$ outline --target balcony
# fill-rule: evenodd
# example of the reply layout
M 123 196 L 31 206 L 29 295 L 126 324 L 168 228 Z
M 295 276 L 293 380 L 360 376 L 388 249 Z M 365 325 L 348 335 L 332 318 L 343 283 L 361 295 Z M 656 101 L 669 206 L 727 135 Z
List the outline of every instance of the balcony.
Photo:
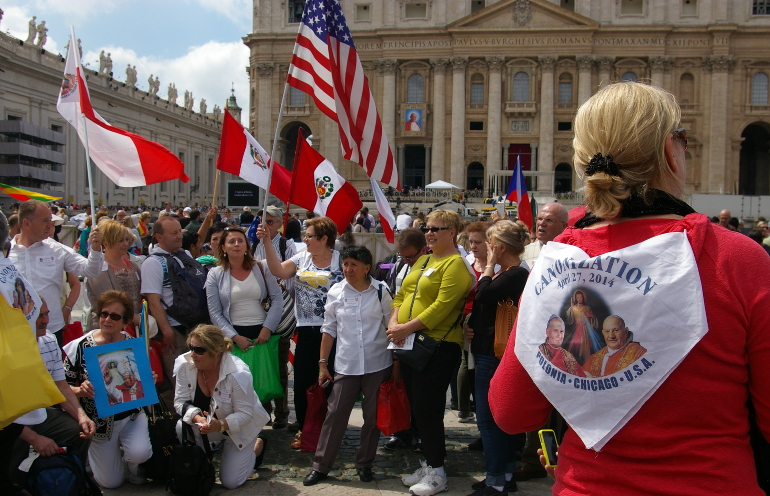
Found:
M 745 113 L 753 115 L 766 115 L 770 114 L 770 105 L 746 105 Z
M 32 144 L 11 141 L 13 142 L 0 142 L 0 155 L 13 156 L 19 156 L 33 159 L 39 161 L 44 161 L 59 164 L 66 164 L 66 155 L 63 153 Z
M 532 115 L 537 113 L 537 103 L 533 101 L 531 102 L 506 102 L 505 113 L 511 115 Z
M 0 176 L 5 177 L 19 177 L 28 178 L 51 183 L 64 184 L 66 176 L 64 172 L 59 172 L 37 167 L 20 164 L 0 164 Z
M 284 115 L 289 116 L 310 116 L 310 105 L 302 105 L 300 106 L 286 106 Z
M 66 144 L 66 134 L 41 127 L 19 120 L 11 120 L 9 121 L 0 121 L 0 134 L 12 135 L 17 134 L 22 136 L 22 139 L 29 140 L 38 140 L 47 145 L 62 145 Z
M 680 108 L 683 114 L 687 115 L 700 114 L 700 105 L 697 103 L 680 103 Z

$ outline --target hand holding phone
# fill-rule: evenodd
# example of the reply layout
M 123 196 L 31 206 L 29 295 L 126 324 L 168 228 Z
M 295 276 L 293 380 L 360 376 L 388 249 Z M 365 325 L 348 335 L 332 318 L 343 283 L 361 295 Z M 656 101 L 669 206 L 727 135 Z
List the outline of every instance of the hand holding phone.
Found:
M 553 467 L 557 467 L 558 457 L 557 453 L 558 449 L 558 442 L 554 431 L 550 429 L 541 429 L 538 433 L 544 457 L 545 457 L 546 465 Z

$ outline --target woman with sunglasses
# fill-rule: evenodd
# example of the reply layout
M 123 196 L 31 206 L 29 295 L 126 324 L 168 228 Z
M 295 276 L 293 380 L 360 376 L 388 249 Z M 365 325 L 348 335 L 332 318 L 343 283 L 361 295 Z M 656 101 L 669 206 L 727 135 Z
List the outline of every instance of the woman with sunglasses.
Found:
M 334 247 L 337 234 L 337 225 L 327 217 L 314 217 L 306 220 L 306 230 L 302 240 L 306 243 L 306 251 L 297 254 L 282 263 L 271 242 L 264 242 L 267 233 L 262 225 L 256 231 L 265 249 L 266 260 L 271 273 L 282 279 L 293 279 L 295 292 L 295 313 L 297 321 L 296 333 L 298 337 L 295 351 L 294 372 L 294 398 L 298 430 L 302 430 L 307 408 L 306 390 L 316 382 L 319 366 L 321 339 L 321 327 L 324 321 L 324 307 L 329 289 L 343 278 L 340 254 Z M 294 449 L 299 449 L 301 445 L 299 433 L 290 446 Z
M 132 322 L 133 326 L 139 324 L 139 313 L 141 309 L 142 297 L 140 293 L 141 283 L 141 274 L 138 264 L 130 260 L 127 251 L 133 242 L 134 237 L 126 226 L 115 220 L 103 220 L 98 228 L 102 233 L 104 257 L 103 269 L 99 276 L 86 279 L 86 290 L 91 309 L 90 316 L 90 330 L 99 327 L 99 318 L 96 310 L 99 296 L 109 290 L 118 290 L 127 293 L 132 300 L 134 316 Z
M 196 444 L 203 447 L 203 435 L 207 435 L 208 442 L 224 441 L 219 477 L 223 486 L 229 490 L 241 486 L 261 463 L 264 455 L 264 445 L 258 454 L 252 447 L 258 448 L 258 436 L 270 417 L 261 405 L 253 387 L 253 377 L 245 363 L 231 354 L 233 343 L 217 326 L 202 324 L 192 330 L 186 339 L 190 351 L 178 357 L 174 365 L 174 372 L 177 377 L 174 404 L 177 413 L 182 417 L 177 423 L 177 437 L 182 438 L 182 421 L 192 426 Z
M 398 346 L 403 346 L 404 340 L 411 334 L 420 331 L 441 344 L 425 370 L 419 371 L 402 362 L 400 369 L 411 405 L 413 420 L 419 432 L 422 450 L 427 460 L 413 474 L 402 477 L 402 481 L 414 495 L 426 496 L 447 490 L 447 478 L 444 468 L 444 459 L 446 454 L 443 422 L 447 390 L 452 376 L 460 362 L 463 333 L 459 323 L 465 299 L 473 282 L 472 271 L 457 250 L 456 239 L 463 223 L 456 212 L 445 210 L 435 210 L 428 215 L 423 230 L 431 254 L 422 256 L 415 262 L 394 299 L 387 330 L 388 338 Z
M 574 422 L 559 447 L 553 494 L 630 495 L 715 495 L 725 492 L 754 496 L 765 494 L 758 485 L 750 438 L 749 404 L 753 404 L 755 422 L 765 439 L 770 439 L 770 380 L 767 365 L 770 360 L 770 290 L 755 277 L 770 272 L 770 261 L 763 249 L 747 237 L 713 224 L 680 199 L 685 189 L 687 137 L 680 127 L 681 111 L 673 94 L 650 85 L 628 82 L 605 86 L 578 109 L 574 124 L 574 168 L 584 181 L 587 215 L 554 240 L 579 248 L 591 257 L 625 249 L 623 263 L 640 263 L 631 251 L 668 263 L 662 271 L 693 282 L 686 284 L 669 283 L 669 293 L 684 292 L 688 302 L 664 301 L 636 298 L 633 285 L 626 301 L 617 297 L 606 302 L 613 307 L 599 317 L 608 346 L 587 360 L 598 365 L 602 375 L 613 360 L 611 353 L 635 339 L 651 344 L 644 359 L 658 367 L 674 367 L 625 424 L 615 424 L 616 431 L 599 450 L 587 449 Z M 495 421 L 505 432 L 516 433 L 539 429 L 554 408 L 529 374 L 541 377 L 534 368 L 526 371 L 517 354 L 519 333 L 533 339 L 536 329 L 520 329 L 522 319 L 513 330 L 507 348 L 491 384 L 489 398 Z M 542 302 L 558 295 L 566 312 L 572 286 L 557 292 L 551 287 Z M 685 352 L 666 364 L 663 347 L 672 347 Z M 608 412 L 595 406 L 586 413 L 601 418 Z M 693 322 L 701 321 L 694 315 L 705 315 L 705 323 L 687 326 L 688 314 Z M 624 279 L 612 289 L 622 296 Z M 590 408 L 590 390 L 583 408 Z M 648 301 L 658 303 L 651 313 Z M 660 330 L 662 317 L 669 323 Z M 652 291 L 667 290 L 660 284 Z M 522 299 L 522 313 L 528 302 Z
M 122 341 L 132 337 L 123 330 L 134 317 L 134 302 L 128 294 L 122 291 L 108 290 L 101 294 L 96 305 L 96 312 L 99 317 L 99 328 L 91 331 L 82 337 L 69 343 L 63 347 L 65 353 L 64 368 L 67 381 L 78 398 L 83 409 L 96 426 L 96 433 L 93 438 L 89 450 L 89 461 L 95 481 L 103 487 L 110 489 L 120 486 L 124 480 L 124 464 L 129 467 L 129 481 L 134 484 L 143 484 L 147 479 L 140 473 L 139 465 L 147 460 L 152 456 L 147 417 L 141 408 L 102 418 L 98 415 L 94 401 L 94 386 L 90 380 L 83 353 L 86 348 Z M 153 387 L 152 378 L 135 378 L 142 382 L 142 388 Z

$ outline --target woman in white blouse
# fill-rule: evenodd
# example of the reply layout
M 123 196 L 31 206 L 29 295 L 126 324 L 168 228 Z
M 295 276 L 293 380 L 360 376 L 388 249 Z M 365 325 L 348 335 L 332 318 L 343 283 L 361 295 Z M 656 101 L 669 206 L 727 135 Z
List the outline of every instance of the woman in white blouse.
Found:
M 318 383 L 322 385 L 331 383 L 332 391 L 328 401 L 328 410 L 321 432 L 311 472 L 304 480 L 304 486 L 313 485 L 326 478 L 337 456 L 352 410 L 359 395 L 364 394 L 362 409 L 364 421 L 360 436 L 361 442 L 357 456 L 356 468 L 361 482 L 373 481 L 372 465 L 376 452 L 380 433 L 376 425 L 378 392 L 381 384 L 390 378 L 392 366 L 391 352 L 387 348 L 389 343 L 385 331 L 385 316 L 389 314 L 392 300 L 385 283 L 373 279 L 368 275 L 372 265 L 372 255 L 366 247 L 353 245 L 346 247 L 341 253 L 343 269 L 345 280 L 330 288 L 326 301 L 320 353 Z M 336 358 L 333 378 L 328 369 L 328 360 L 336 337 Z

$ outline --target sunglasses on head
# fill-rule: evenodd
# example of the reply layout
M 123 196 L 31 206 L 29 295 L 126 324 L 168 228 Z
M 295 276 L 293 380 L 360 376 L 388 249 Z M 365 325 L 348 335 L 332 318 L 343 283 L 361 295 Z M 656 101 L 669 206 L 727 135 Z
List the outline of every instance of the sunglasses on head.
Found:
M 451 228 L 445 227 L 422 227 L 421 230 L 424 234 L 429 232 L 433 233 L 437 233 L 438 231 L 447 230 Z
M 679 128 L 675 129 L 671 132 L 675 138 L 679 140 L 683 145 L 684 146 L 684 150 L 686 151 L 688 147 L 687 134 L 685 128 Z
M 119 314 L 115 313 L 110 313 L 106 311 L 101 311 L 99 315 L 100 317 L 101 318 L 105 318 L 103 319 L 109 318 L 114 321 L 118 321 L 123 319 L 123 316 Z
M 224 231 L 233 232 L 237 232 L 244 233 L 243 229 L 239 227 L 228 227 L 224 228 Z
M 207 349 L 203 347 L 190 345 L 189 348 L 190 351 L 197 355 L 204 355 L 207 351 Z

